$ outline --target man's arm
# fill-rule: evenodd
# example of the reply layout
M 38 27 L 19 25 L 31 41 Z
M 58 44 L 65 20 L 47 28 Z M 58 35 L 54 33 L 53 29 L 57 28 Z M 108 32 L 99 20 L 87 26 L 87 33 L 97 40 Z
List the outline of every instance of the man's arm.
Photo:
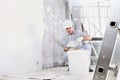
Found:
M 64 43 L 64 42 L 59 40 L 58 42 L 58 40 L 56 41 L 59 46 L 62 47 L 65 52 L 69 51 L 70 48 L 66 47 Z
M 85 33 L 78 31 L 77 32 L 81 38 L 82 36 L 83 38 L 83 40 L 88 41 L 89 41 L 93 38 L 91 36 Z

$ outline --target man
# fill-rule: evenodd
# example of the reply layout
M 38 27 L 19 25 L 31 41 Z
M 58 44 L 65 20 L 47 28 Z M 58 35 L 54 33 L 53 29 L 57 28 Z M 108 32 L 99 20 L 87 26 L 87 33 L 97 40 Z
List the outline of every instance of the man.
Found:
M 92 38 L 88 35 L 87 35 L 84 33 L 80 31 L 76 30 L 74 30 L 73 24 L 71 20 L 66 20 L 64 23 L 63 29 L 64 28 L 66 32 L 65 33 L 63 36 L 62 41 L 62 43 L 64 47 L 64 51 L 68 51 L 69 49 L 67 46 L 67 44 L 71 41 L 76 41 L 81 37 L 82 37 L 84 41 L 90 41 L 91 39 Z M 88 44 L 84 44 L 81 46 L 82 45 L 77 45 L 76 48 L 81 49 L 90 50 L 90 46 L 89 48 Z
M 63 36 L 61 41 L 65 52 L 63 55 L 65 63 L 66 64 L 68 64 L 68 60 L 67 51 L 71 50 L 69 49 L 75 49 L 73 50 L 79 49 L 90 50 L 91 52 L 91 47 L 89 43 L 85 43 L 86 41 L 90 41 L 91 39 L 92 38 L 88 35 L 85 35 L 87 34 L 80 32 L 82 31 L 74 30 L 73 23 L 71 20 L 67 20 L 64 22 L 64 26 L 63 26 L 66 32 L 65 33 Z M 91 68 L 90 71 L 92 71 Z

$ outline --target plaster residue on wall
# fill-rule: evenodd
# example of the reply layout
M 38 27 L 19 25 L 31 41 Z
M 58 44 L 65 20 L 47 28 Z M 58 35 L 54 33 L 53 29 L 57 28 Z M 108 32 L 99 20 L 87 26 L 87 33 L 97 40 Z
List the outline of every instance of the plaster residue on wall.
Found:
M 43 41 L 43 66 L 44 68 L 51 67 L 55 66 L 62 65 L 63 61 L 62 55 L 63 53 L 63 51 L 61 47 L 57 45 L 56 40 L 56 38 L 59 39 L 62 37 L 63 30 L 62 29 L 62 25 L 65 18 L 65 5 L 63 0 L 60 0 L 58 3 L 58 0 L 44 0 L 44 21 L 45 27 Z

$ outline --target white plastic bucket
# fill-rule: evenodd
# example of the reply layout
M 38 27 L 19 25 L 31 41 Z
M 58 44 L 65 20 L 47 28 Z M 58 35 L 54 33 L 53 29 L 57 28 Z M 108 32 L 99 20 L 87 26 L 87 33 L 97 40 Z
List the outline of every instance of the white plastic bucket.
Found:
M 67 52 L 68 56 L 69 66 L 69 70 L 70 74 L 75 75 L 88 75 L 89 73 L 90 59 L 90 51 L 88 50 L 72 50 Z

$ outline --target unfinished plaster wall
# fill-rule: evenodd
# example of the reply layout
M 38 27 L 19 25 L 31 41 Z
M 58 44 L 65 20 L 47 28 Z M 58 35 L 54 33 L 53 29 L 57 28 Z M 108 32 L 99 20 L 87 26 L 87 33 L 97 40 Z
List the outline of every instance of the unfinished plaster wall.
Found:
M 62 55 L 63 53 L 63 49 L 59 46 L 57 45 L 56 41 L 60 39 L 62 35 L 63 31 L 62 24 L 63 26 L 63 22 L 65 18 L 65 4 L 64 0 L 44 0 L 44 21 L 45 27 L 43 41 L 43 67 L 45 68 L 61 65 L 63 63 L 63 59 Z

